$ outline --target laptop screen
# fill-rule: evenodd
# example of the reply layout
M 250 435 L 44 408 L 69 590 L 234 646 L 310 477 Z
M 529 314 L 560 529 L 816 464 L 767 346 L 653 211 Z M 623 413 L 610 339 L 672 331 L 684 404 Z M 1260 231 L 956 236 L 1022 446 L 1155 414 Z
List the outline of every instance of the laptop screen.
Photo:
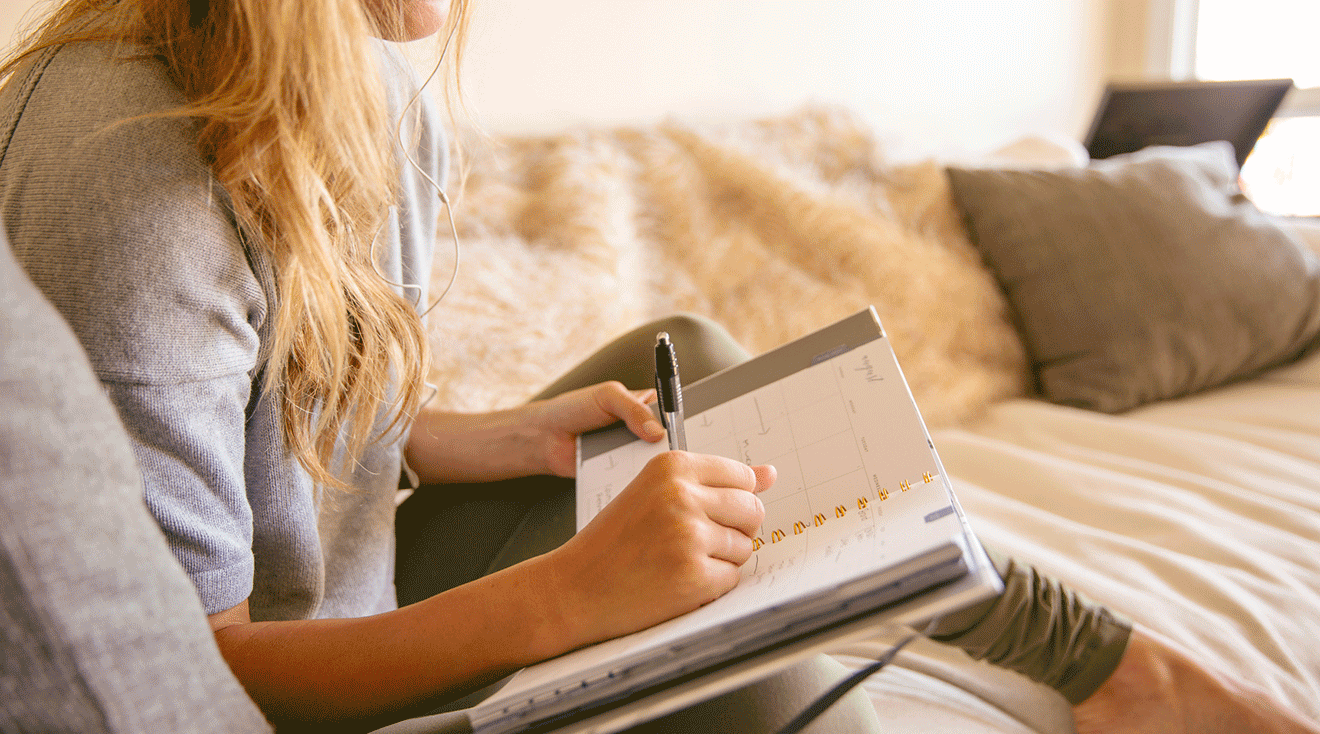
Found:
M 1106 88 L 1085 143 L 1091 158 L 1101 159 L 1155 145 L 1185 146 L 1219 140 L 1229 141 L 1234 147 L 1238 165 L 1242 165 L 1292 85 L 1289 79 L 1205 82 L 1112 83 Z

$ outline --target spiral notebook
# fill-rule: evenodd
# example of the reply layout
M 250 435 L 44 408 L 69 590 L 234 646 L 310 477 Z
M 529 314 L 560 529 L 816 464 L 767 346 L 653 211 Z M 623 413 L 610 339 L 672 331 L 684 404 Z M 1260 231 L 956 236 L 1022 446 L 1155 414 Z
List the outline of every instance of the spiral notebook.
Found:
M 686 386 L 688 450 L 726 456 L 751 464 L 773 463 L 779 473 L 775 485 L 761 494 L 767 515 L 736 589 L 694 611 L 645 630 L 578 650 L 520 671 L 501 691 L 471 711 L 474 730 L 482 734 L 532 731 L 615 732 L 752 682 L 837 643 L 873 635 L 893 624 L 918 624 L 1000 593 L 1001 583 L 966 521 L 874 310 L 868 309 L 754 359 Z M 619 425 L 579 438 L 576 523 L 583 528 L 666 444 L 645 443 Z

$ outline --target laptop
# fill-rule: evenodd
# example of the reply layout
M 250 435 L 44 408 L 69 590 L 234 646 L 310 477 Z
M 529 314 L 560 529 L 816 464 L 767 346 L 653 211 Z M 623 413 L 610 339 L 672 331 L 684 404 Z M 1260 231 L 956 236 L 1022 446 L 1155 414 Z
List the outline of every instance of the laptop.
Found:
M 1092 159 L 1101 159 L 1155 145 L 1186 146 L 1223 139 L 1233 145 L 1239 168 L 1243 164 L 1293 84 L 1291 78 L 1242 81 L 1209 81 L 1109 83 L 1103 95 L 1084 143 Z

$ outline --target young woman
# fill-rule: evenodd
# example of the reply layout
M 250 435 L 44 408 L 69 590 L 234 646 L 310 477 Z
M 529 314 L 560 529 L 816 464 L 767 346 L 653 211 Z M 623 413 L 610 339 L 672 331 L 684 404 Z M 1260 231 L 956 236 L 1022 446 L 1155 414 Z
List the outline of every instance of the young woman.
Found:
M 686 333 L 683 371 L 693 378 L 745 357 L 717 327 L 693 318 L 649 326 L 611 346 L 539 399 L 517 409 L 476 415 L 446 413 L 424 406 L 426 282 L 442 209 L 432 185 L 445 171 L 443 136 L 398 53 L 382 42 L 439 35 L 461 48 L 467 1 L 416 0 L 67 0 L 10 61 L 0 103 L 0 201 L 17 258 L 74 329 L 133 438 L 149 507 L 195 586 L 225 659 L 263 712 L 278 722 L 375 722 L 418 712 L 499 679 L 524 665 L 671 618 L 719 596 L 736 584 L 764 510 L 756 493 L 774 482 L 774 469 L 678 452 L 661 455 L 584 531 L 568 539 L 560 485 L 515 477 L 571 476 L 575 435 L 618 420 L 649 441 L 664 435 L 645 405 L 648 395 L 605 377 L 636 379 L 640 346 L 660 328 Z M 1060 687 L 1100 724 L 1136 714 L 1125 706 L 1132 692 L 1187 695 L 1270 719 L 1232 698 L 1221 684 L 1116 619 L 1021 566 L 1005 563 L 1005 598 L 945 622 L 940 637 Z M 652 726 L 665 731 L 743 723 L 747 731 L 769 731 L 792 716 L 841 672 L 825 657 Z M 395 492 L 406 465 L 426 486 L 401 508 L 400 581 L 417 600 L 399 609 L 395 588 Z M 856 693 L 831 709 L 821 724 L 828 730 L 866 731 L 877 725 L 868 701 Z M 441 548 L 443 535 L 424 530 L 476 506 L 479 531 Z M 429 566 L 458 569 L 445 579 L 417 578 Z

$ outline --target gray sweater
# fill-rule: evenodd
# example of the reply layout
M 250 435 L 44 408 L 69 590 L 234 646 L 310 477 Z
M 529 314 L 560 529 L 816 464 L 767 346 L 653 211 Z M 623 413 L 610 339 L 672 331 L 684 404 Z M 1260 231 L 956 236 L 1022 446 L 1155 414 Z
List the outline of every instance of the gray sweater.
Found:
M 358 459 L 351 492 L 315 492 L 309 476 L 283 446 L 279 405 L 260 390 L 262 345 L 270 337 L 276 298 L 271 264 L 258 248 L 244 246 L 226 196 L 197 150 L 195 122 L 185 119 L 124 120 L 183 104 L 181 93 L 158 60 L 115 58 L 105 45 L 78 44 L 46 52 L 14 75 L 0 94 L 0 210 L 18 260 L 72 327 L 130 434 L 143 477 L 145 500 L 211 614 L 249 599 L 253 620 L 359 616 L 393 608 L 393 511 L 401 464 L 401 440 L 374 445 Z M 402 199 L 380 240 L 381 270 L 390 281 L 420 285 L 424 302 L 440 203 L 417 172 L 404 165 L 401 184 Z M 445 168 L 443 142 L 432 107 L 424 100 L 415 124 L 405 124 L 403 140 L 418 141 L 412 157 L 438 181 Z M 396 115 L 416 88 L 411 71 L 398 51 L 382 42 L 379 58 Z

